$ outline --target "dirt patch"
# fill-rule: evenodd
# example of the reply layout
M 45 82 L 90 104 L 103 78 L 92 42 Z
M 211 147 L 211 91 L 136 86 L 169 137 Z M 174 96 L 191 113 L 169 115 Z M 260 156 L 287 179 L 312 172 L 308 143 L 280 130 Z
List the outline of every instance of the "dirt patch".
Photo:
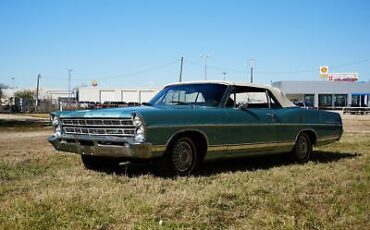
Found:
M 45 138 L 51 135 L 52 134 L 51 130 L 41 130 L 43 131 L 38 131 L 20 132 L 0 132 L 0 143 L 6 143 L 3 141 L 7 141 L 11 140 L 11 142 L 16 141 L 27 141 L 28 138 L 42 137 L 46 137 Z
M 342 118 L 344 130 L 345 132 L 356 133 L 370 133 L 370 115 L 354 115 L 344 114 L 346 115 L 341 114 Z
M 25 114 L 12 114 L 0 113 L 0 120 L 48 120 L 48 118 L 38 116 L 34 116 Z

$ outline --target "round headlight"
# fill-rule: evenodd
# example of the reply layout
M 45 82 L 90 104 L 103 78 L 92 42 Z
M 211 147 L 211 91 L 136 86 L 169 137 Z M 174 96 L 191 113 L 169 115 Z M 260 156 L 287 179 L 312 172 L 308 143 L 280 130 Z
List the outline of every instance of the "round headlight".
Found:
M 138 141 L 144 141 L 144 128 L 143 126 L 139 126 L 141 127 L 137 128 L 135 136 L 135 140 Z
M 134 126 L 138 127 L 142 125 L 143 124 L 141 119 L 137 114 L 135 117 L 134 115 L 133 122 Z
M 54 116 L 52 120 L 52 126 L 58 126 L 60 123 L 59 118 L 56 116 Z
M 60 126 L 59 125 L 55 127 L 54 131 L 54 135 L 57 136 L 61 136 L 62 132 L 62 130 Z
M 135 132 L 134 139 L 139 142 L 143 142 L 145 139 L 145 133 L 144 124 L 142 118 L 137 114 L 136 113 L 133 117 L 133 124 L 135 127 Z

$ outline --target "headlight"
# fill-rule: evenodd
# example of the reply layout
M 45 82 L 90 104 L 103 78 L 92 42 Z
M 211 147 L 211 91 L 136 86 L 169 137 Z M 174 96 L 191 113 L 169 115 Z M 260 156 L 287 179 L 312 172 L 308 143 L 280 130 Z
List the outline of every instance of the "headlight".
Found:
M 60 120 L 58 116 L 52 116 L 51 121 L 54 133 L 54 136 L 60 136 L 62 133 L 62 129 Z
M 144 124 L 142 118 L 137 114 L 136 113 L 133 117 L 133 124 L 135 127 L 135 137 L 134 135 L 135 140 L 139 142 L 143 142 L 145 139 L 145 133 Z
M 60 121 L 58 117 L 57 116 L 53 116 L 51 123 L 53 124 L 51 125 L 55 127 L 58 126 L 60 123 Z
M 140 127 L 142 124 L 143 123 L 141 119 L 138 115 L 135 115 L 133 119 L 133 123 L 135 127 Z

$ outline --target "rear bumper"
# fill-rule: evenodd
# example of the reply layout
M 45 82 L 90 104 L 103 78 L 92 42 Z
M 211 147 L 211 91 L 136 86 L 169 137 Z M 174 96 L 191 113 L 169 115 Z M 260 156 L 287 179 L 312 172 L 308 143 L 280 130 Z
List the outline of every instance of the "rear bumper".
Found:
M 47 139 L 54 147 L 58 151 L 70 152 L 79 154 L 84 155 L 90 155 L 112 157 L 130 158 L 143 159 L 148 159 L 161 156 L 163 152 L 153 151 L 151 143 L 143 143 L 135 142 L 128 140 L 123 140 L 119 138 L 115 139 L 109 139 L 100 137 L 82 136 L 51 136 Z

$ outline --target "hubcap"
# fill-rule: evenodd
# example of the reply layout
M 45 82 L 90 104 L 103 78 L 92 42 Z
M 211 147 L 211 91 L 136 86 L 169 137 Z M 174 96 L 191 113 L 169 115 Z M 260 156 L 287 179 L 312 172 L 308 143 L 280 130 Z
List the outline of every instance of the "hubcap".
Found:
M 301 136 L 300 136 L 298 140 L 296 148 L 296 152 L 299 158 L 302 159 L 306 157 L 308 153 L 309 150 L 307 141 L 305 137 Z
M 174 148 L 173 153 L 173 161 L 175 169 L 179 171 L 180 172 L 184 172 L 188 170 L 192 165 L 193 161 L 193 152 L 192 148 L 188 142 L 182 141 L 183 142 L 179 142 Z

